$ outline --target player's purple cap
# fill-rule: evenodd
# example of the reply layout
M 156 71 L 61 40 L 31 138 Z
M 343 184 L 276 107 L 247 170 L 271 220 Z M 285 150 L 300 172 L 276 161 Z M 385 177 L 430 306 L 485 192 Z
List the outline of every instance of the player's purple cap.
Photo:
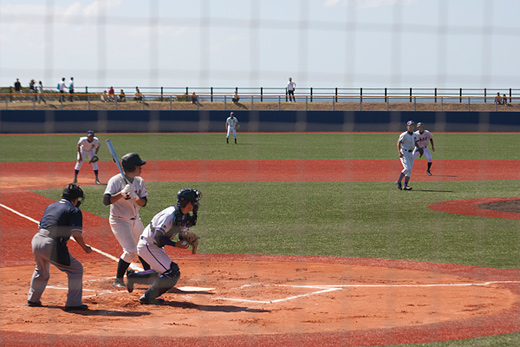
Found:
M 416 123 L 412 120 L 409 120 L 407 123 L 407 125 L 411 125 Z
M 234 112 L 231 112 L 230 115 L 234 115 Z
M 94 131 L 93 130 L 89 130 L 88 132 L 87 130 L 87 136 L 93 136 L 94 135 Z

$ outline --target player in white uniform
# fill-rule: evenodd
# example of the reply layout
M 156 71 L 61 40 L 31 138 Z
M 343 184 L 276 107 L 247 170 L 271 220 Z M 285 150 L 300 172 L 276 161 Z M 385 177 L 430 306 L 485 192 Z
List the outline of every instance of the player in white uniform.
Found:
M 154 216 L 151 222 L 145 229 L 141 236 L 137 247 L 139 255 L 148 262 L 153 270 L 138 272 L 128 270 L 127 275 L 127 288 L 129 292 L 133 291 L 134 283 L 149 283 L 153 282 L 152 286 L 140 297 L 139 301 L 143 304 L 163 304 L 164 300 L 157 298 L 170 289 L 174 287 L 180 277 L 180 270 L 178 265 L 172 261 L 165 251 L 164 246 L 168 245 L 174 247 L 187 248 L 189 244 L 180 237 L 179 233 L 185 229 L 196 225 L 199 202 L 202 196 L 198 190 L 189 188 L 181 189 L 177 194 L 177 205 L 168 207 Z M 176 242 L 172 241 L 175 235 L 179 235 L 179 241 Z
M 424 124 L 420 122 L 416 124 L 419 130 L 414 133 L 418 136 L 418 144 L 423 150 L 423 155 L 427 158 L 428 162 L 427 170 L 427 174 L 431 176 L 432 156 L 428 148 L 428 142 L 431 142 L 432 150 L 434 153 L 435 151 L 433 139 L 433 135 L 429 131 L 424 129 Z M 414 157 L 414 161 L 421 153 L 416 148 L 413 153 Z
M 236 132 L 240 127 L 238 119 L 235 117 L 233 112 L 231 112 L 225 123 L 226 131 L 227 131 L 226 142 L 229 143 L 229 137 L 232 131 L 234 137 L 235 143 L 236 145 L 237 141 L 237 137 Z
M 141 167 L 146 164 L 137 153 L 128 153 L 122 157 L 121 162 L 128 183 L 120 173 L 114 176 L 108 181 L 103 200 L 104 205 L 110 205 L 110 213 L 109 222 L 113 233 L 123 249 L 123 252 L 119 260 L 116 277 L 113 283 L 113 287 L 125 288 L 123 277 L 130 264 L 137 254 L 137 244 L 139 237 L 144 229 L 139 213 L 140 207 L 144 207 L 147 203 L 147 193 L 144 179 L 140 177 L 142 169 Z M 139 258 L 145 270 L 150 268 L 144 259 Z
M 75 174 L 74 178 L 73 183 L 77 183 L 77 178 L 82 165 L 87 155 L 90 158 L 91 162 L 89 162 L 92 166 L 95 176 L 95 184 L 102 184 L 99 180 L 98 175 L 99 170 L 97 162 L 92 162 L 92 158 L 97 155 L 100 147 L 100 143 L 97 137 L 94 136 L 94 131 L 88 130 L 85 138 L 81 136 L 77 144 L 77 161 L 75 165 Z
M 415 124 L 413 120 L 407 121 L 407 131 L 400 134 L 397 144 L 398 154 L 403 167 L 403 168 L 398 179 L 395 183 L 398 189 L 411 190 L 413 189 L 408 184 L 411 176 L 413 165 L 414 158 L 413 153 L 414 149 L 418 146 L 418 136 L 414 132 L 415 128 Z M 404 177 L 404 187 L 400 184 Z

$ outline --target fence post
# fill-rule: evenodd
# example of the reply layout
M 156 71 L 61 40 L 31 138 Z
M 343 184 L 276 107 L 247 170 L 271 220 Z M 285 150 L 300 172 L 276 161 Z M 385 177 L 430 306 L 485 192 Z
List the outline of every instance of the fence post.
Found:
M 288 92 L 287 87 L 285 91 L 286 98 L 286 102 L 288 102 Z
M 416 97 L 414 97 L 414 111 L 416 111 Z
M 360 103 L 362 103 L 363 95 L 363 88 L 360 88 Z
M 163 99 L 163 88 L 161 85 L 161 95 L 160 100 L 162 103 Z
M 437 103 L 437 89 L 436 87 L 434 91 L 435 99 L 435 103 Z
M 335 91 L 335 102 L 339 101 L 338 100 L 338 89 L 336 86 Z
M 227 109 L 227 97 L 228 96 L 224 95 L 224 111 L 228 110 Z
M 470 111 L 470 102 L 471 98 L 469 96 L 468 98 L 468 111 Z
M 509 88 L 509 96 L 510 98 L 509 103 L 512 103 L 512 88 Z
M 188 87 L 186 87 L 186 95 L 189 95 L 188 91 Z M 188 101 L 188 100 L 187 99 L 187 101 Z
M 85 89 L 85 93 L 88 94 L 88 86 L 86 86 Z
M 310 102 L 313 102 L 313 89 L 311 86 L 310 91 Z
M 487 88 L 484 88 L 484 103 L 487 103 Z
M 210 99 L 212 103 L 213 101 L 213 87 L 210 87 L 210 92 L 211 98 Z
M 251 95 L 251 110 L 255 109 L 254 108 L 254 97 L 255 96 Z
M 385 102 L 389 101 L 388 100 L 387 95 L 387 89 L 385 86 Z
M 412 102 L 412 88 L 410 88 L 410 102 Z
M 263 87 L 261 87 L 260 90 L 261 102 L 263 102 Z
M 9 88 L 10 98 L 9 96 L 10 102 L 13 102 L 13 90 L 11 86 Z
M 278 98 L 279 96 L 278 105 L 279 109 L 278 109 L 280 112 L 281 108 L 281 97 L 279 94 Z
M 333 111 L 335 111 L 335 104 L 336 100 L 337 99 L 333 98 Z
M 460 88 L 459 99 L 459 103 L 462 103 L 462 88 Z

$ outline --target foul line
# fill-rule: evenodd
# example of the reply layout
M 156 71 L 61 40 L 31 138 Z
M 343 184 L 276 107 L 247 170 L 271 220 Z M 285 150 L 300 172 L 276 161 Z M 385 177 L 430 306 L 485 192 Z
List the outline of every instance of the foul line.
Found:
M 255 300 L 239 298 L 225 298 L 221 297 L 213 299 L 243 302 L 265 304 L 270 304 L 282 302 L 306 297 L 319 294 L 341 290 L 346 288 L 395 287 L 413 287 L 417 288 L 428 287 L 454 287 L 477 286 L 485 286 L 495 284 L 520 284 L 520 281 L 486 281 L 488 282 L 474 283 L 454 283 L 422 284 L 376 284 L 372 285 L 368 284 L 353 284 L 331 285 L 294 285 L 272 284 L 262 284 L 258 283 L 252 284 L 247 284 L 239 287 L 239 289 L 261 285 L 265 286 L 286 287 L 298 288 L 321 289 L 321 290 L 304 294 L 297 295 L 275 300 Z
M 37 224 L 40 222 L 36 220 L 17 211 L 5 205 L 0 203 L 0 207 L 2 207 L 16 214 L 17 215 Z M 96 248 L 91 246 L 91 249 L 96 252 L 108 258 L 117 262 L 119 261 L 119 258 L 115 257 L 108 253 L 102 251 Z M 132 263 L 132 264 L 129 266 L 135 270 L 141 271 L 142 269 Z M 73 237 L 72 239 L 75 243 L 76 241 Z

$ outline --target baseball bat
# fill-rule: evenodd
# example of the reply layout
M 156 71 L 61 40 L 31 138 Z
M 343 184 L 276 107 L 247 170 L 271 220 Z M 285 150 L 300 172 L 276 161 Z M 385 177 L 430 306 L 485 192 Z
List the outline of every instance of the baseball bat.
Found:
M 129 182 L 122 168 L 118 157 L 114 147 L 110 139 L 108 139 L 104 142 L 106 142 L 108 149 L 119 171 L 123 177 L 127 184 L 129 184 Z

